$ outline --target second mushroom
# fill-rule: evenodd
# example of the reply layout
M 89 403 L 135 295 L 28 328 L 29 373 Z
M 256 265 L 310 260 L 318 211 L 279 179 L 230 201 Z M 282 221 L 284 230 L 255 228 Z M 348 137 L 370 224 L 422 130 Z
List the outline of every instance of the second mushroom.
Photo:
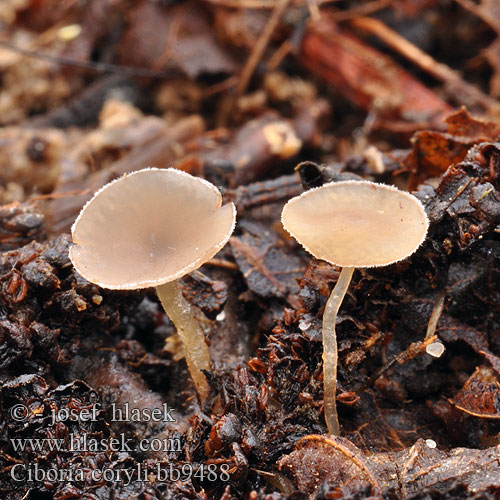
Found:
M 337 314 L 356 267 L 370 267 L 385 266 L 406 258 L 414 252 L 424 240 L 428 229 L 428 220 L 421 202 L 415 196 L 391 186 L 378 184 L 367 181 L 345 181 L 330 183 L 306 192 L 288 201 L 282 212 L 282 222 L 285 229 L 312 255 L 342 268 L 337 282 L 325 306 L 322 325 L 323 353 L 324 412 L 329 434 L 339 435 L 340 431 L 336 406 L 337 362 L 338 355 L 335 326 Z
M 154 287 L 167 314 L 174 324 L 185 346 L 187 364 L 202 403 L 207 398 L 209 388 L 203 371 L 210 368 L 209 352 L 201 327 L 193 315 L 190 304 L 184 299 L 177 280 L 202 265 L 213 256 L 225 245 L 234 230 L 236 211 L 232 203 L 222 206 L 222 198 L 218 189 L 209 182 L 175 169 L 150 169 L 136 171 L 111 182 L 98 191 L 82 210 L 72 227 L 72 236 L 75 244 L 70 249 L 70 258 L 78 273 L 91 282 L 108 289 L 139 289 Z

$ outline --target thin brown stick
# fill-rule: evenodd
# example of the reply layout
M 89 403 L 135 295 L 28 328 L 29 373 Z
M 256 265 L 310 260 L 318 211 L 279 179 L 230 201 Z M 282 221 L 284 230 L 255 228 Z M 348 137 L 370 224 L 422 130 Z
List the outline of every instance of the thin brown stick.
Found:
M 235 8 L 242 9 L 240 8 L 255 9 L 273 9 L 277 3 L 273 0 L 204 0 L 205 2 L 219 6 L 230 8 Z
M 237 78 L 234 74 L 226 79 L 209 87 L 205 91 L 205 96 L 209 97 L 227 91 L 233 87 L 235 87 L 237 83 Z
M 464 8 L 472 13 L 481 19 L 500 35 L 500 24 L 499 20 L 490 14 L 487 9 L 480 5 L 476 4 L 469 0 L 454 0 Z
M 227 260 L 215 258 L 213 258 L 209 260 L 203 265 L 208 266 L 206 265 L 210 266 L 227 269 L 230 270 L 238 270 L 239 268 L 236 263 Z
M 312 21 L 319 21 L 321 14 L 319 8 L 319 1 L 317 0 L 306 0 L 306 1 Z
M 267 23 L 259 37 L 255 45 L 242 70 L 234 95 L 221 116 L 220 121 L 224 124 L 231 114 L 238 99 L 246 90 L 253 74 L 257 66 L 263 55 L 272 35 L 280 20 L 284 12 L 291 0 L 278 0 L 273 10 Z
M 469 415 L 480 418 L 496 420 L 500 419 L 500 415 L 496 414 L 487 414 L 475 412 L 457 404 L 452 401 L 451 399 L 447 398 L 447 402 L 454 407 L 459 410 Z
M 222 7 L 239 9 L 243 8 L 250 9 L 268 9 L 270 10 L 275 8 L 279 0 L 203 0 L 207 3 Z M 309 4 L 313 3 L 318 7 L 325 4 L 338 2 L 340 0 L 304 0 L 300 1 L 294 0 L 293 5 Z M 316 8 L 313 6 L 311 11 L 311 16 L 316 16 L 312 11 Z
M 170 59 L 171 59 L 175 52 L 175 46 L 181 29 L 184 16 L 186 10 L 185 6 L 182 6 L 173 18 L 168 31 L 166 46 L 157 61 L 154 62 L 154 66 L 155 70 L 160 71 L 162 67 L 164 67 Z
M 137 67 L 89 61 L 83 61 L 61 56 L 56 56 L 39 51 L 21 48 L 7 41 L 0 40 L 0 46 L 24 56 L 44 60 L 54 64 L 78 68 L 93 71 L 97 73 L 110 73 L 121 74 L 129 76 L 160 79 L 167 79 L 170 75 L 166 72 Z
M 369 15 L 379 11 L 388 7 L 393 3 L 393 0 L 374 0 L 374 1 L 366 3 L 345 11 L 339 11 L 332 13 L 330 17 L 334 20 L 338 22 L 348 20 L 356 17 Z
M 276 5 L 263 31 L 259 37 L 252 52 L 246 62 L 241 74 L 236 90 L 236 98 L 243 94 L 247 88 L 250 80 L 258 64 L 261 59 L 273 33 L 279 22 L 283 13 L 290 2 L 290 0 L 279 0 Z
M 485 109 L 497 115 L 500 115 L 500 103 L 484 93 L 477 87 L 464 81 L 459 73 L 446 65 L 435 61 L 432 57 L 391 29 L 379 20 L 365 17 L 359 17 L 351 20 L 351 25 L 376 36 L 390 47 L 405 57 L 413 63 L 436 78 L 470 99 L 474 101 Z M 456 95 L 459 100 L 461 95 Z
M 428 340 L 429 338 L 434 337 L 437 325 L 443 309 L 446 296 L 446 290 L 444 287 L 438 294 L 437 298 L 430 317 L 426 331 L 426 336 L 425 334 L 424 340 Z
M 269 59 L 267 65 L 267 70 L 270 72 L 274 71 L 281 63 L 285 57 L 289 54 L 294 50 L 294 46 L 288 38 L 280 46 Z
M 77 189 L 64 192 L 60 192 L 50 193 L 33 197 L 28 200 L 30 204 L 33 203 L 44 200 L 59 199 L 85 195 L 94 192 L 89 188 L 82 189 Z
M 437 335 L 432 335 L 434 336 L 425 339 L 424 341 L 420 342 L 411 343 L 405 350 L 394 357 L 389 361 L 378 369 L 373 374 L 366 383 L 357 388 L 355 392 L 359 393 L 365 390 L 369 387 L 379 378 L 397 363 L 398 364 L 403 364 L 421 354 L 426 354 L 426 347 L 437 340 Z

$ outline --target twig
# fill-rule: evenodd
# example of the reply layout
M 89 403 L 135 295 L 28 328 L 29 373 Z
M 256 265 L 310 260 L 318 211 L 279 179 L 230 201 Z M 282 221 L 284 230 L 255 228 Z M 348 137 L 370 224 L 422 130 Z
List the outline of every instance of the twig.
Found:
M 244 93 L 247 88 L 251 78 L 258 64 L 261 59 L 273 33 L 280 19 L 291 0 L 278 0 L 272 13 L 267 23 L 259 37 L 254 47 L 243 68 L 233 97 L 227 107 L 224 114 L 221 117 L 221 121 L 225 123 L 233 110 L 238 98 Z
M 240 8 L 255 9 L 271 9 L 275 8 L 276 2 L 273 0 L 204 0 L 205 2 L 219 6 L 224 7 L 242 9 Z
M 259 37 L 252 52 L 246 62 L 241 74 L 236 90 L 236 98 L 243 94 L 246 89 L 255 69 L 262 57 L 272 35 L 283 13 L 291 0 L 279 0 L 274 9 L 263 31 Z
M 233 75 L 218 83 L 214 84 L 206 89 L 205 94 L 208 97 L 218 94 L 222 92 L 226 92 L 237 84 L 237 76 Z
M 6 41 L 0 41 L 0 46 L 28 57 L 46 60 L 55 64 L 69 66 L 94 71 L 100 73 L 113 73 L 137 77 L 164 79 L 168 77 L 168 73 L 164 71 L 152 70 L 145 68 L 135 67 L 105 63 L 101 63 L 89 61 L 81 61 L 66 57 L 59 56 L 55 56 L 34 50 L 24 49 Z
M 206 266 L 210 266 L 227 269 L 230 270 L 238 270 L 239 268 L 236 263 L 227 260 L 216 258 L 212 258 L 205 263 Z
M 485 8 L 480 5 L 475 4 L 469 0 L 454 0 L 464 8 L 483 20 L 487 24 L 500 35 L 500 23 L 498 19 L 491 15 L 489 13 L 486 8 Z
M 405 350 L 394 357 L 388 362 L 373 373 L 373 375 L 369 378 L 368 382 L 361 385 L 361 387 L 356 388 L 356 393 L 362 392 L 396 364 L 403 364 L 417 356 L 417 355 L 426 353 L 426 347 L 437 340 L 437 336 L 435 335 L 424 340 L 425 341 L 419 342 L 411 343 Z
M 267 68 L 269 72 L 273 71 L 280 65 L 284 58 L 294 50 L 294 44 L 287 38 L 280 46 L 269 59 L 267 64 Z
M 427 328 L 425 337 L 424 338 L 424 342 L 434 336 L 436 330 L 437 324 L 442 313 L 446 296 L 446 290 L 444 287 L 438 294 L 438 296 L 430 317 Z
M 306 0 L 310 14 L 312 21 L 317 21 L 320 19 L 321 15 L 319 8 L 319 4 L 318 0 Z
M 34 197 L 29 199 L 29 204 L 33 204 L 39 201 L 45 200 L 58 199 L 85 195 L 89 194 L 93 192 L 89 187 L 84 189 L 77 189 L 69 191 L 63 192 L 58 192 L 50 193 L 42 195 L 38 195 Z
M 448 398 L 445 400 L 451 405 L 458 410 L 463 412 L 469 415 L 476 417 L 487 419 L 497 420 L 500 419 L 500 415 L 496 414 L 487 414 L 483 413 L 475 412 L 455 403 L 454 401 Z
M 279 0 L 203 0 L 207 3 L 223 7 L 241 9 L 241 8 L 252 9 L 268 9 L 270 10 L 275 8 Z M 317 7 L 330 3 L 334 3 L 340 0 L 303 0 L 299 1 L 295 0 L 293 3 L 298 5 L 303 4 L 308 4 L 312 17 L 314 18 L 313 10 Z M 310 4 L 314 4 L 312 9 Z
M 338 22 L 349 20 L 356 17 L 369 15 L 386 8 L 390 6 L 393 2 L 393 0 L 374 0 L 374 1 L 359 5 L 358 7 L 355 7 L 346 11 L 338 11 L 331 14 L 330 17 L 334 20 Z
M 471 177 L 472 178 L 469 178 L 467 182 L 458 188 L 454 196 L 451 198 L 449 200 L 447 207 L 450 207 L 467 188 L 468 188 L 471 183 L 475 182 L 475 179 Z
M 158 71 L 171 59 L 174 54 L 177 41 L 182 25 L 183 18 L 186 10 L 186 6 L 182 6 L 173 18 L 168 31 L 167 40 L 166 45 L 162 53 L 158 59 L 154 64 L 154 68 Z

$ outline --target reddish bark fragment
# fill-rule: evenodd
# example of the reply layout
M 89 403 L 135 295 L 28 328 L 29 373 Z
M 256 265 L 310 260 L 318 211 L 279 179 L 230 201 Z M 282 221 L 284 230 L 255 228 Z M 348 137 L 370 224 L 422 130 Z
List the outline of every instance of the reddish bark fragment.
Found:
M 331 22 L 322 20 L 309 25 L 302 41 L 300 57 L 302 64 L 324 79 L 354 104 L 368 111 L 374 109 L 382 115 L 388 115 L 411 121 L 438 121 L 453 109 L 406 71 L 397 65 L 389 58 Z

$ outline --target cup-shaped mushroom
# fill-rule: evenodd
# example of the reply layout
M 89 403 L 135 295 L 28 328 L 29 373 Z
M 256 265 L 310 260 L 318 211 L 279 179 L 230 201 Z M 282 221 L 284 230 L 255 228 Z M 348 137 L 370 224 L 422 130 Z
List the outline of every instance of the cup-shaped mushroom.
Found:
M 186 358 L 189 369 L 202 400 L 207 396 L 208 386 L 203 371 L 209 368 L 208 349 L 198 323 L 192 316 L 189 304 L 184 300 L 178 288 L 177 279 L 198 268 L 217 253 L 227 242 L 234 229 L 236 213 L 232 203 L 222 206 L 222 198 L 218 189 L 209 182 L 175 169 L 158 169 L 150 168 L 131 173 L 111 182 L 98 191 L 84 207 L 72 227 L 72 235 L 74 243 L 69 252 L 70 258 L 78 273 L 91 282 L 108 289 L 140 289 L 155 286 L 163 306 L 179 332 L 186 347 Z
M 342 267 L 369 267 L 384 266 L 401 260 L 412 254 L 424 240 L 427 231 L 428 221 L 423 206 L 415 196 L 391 186 L 373 183 L 368 181 L 344 181 L 322 185 L 290 200 L 283 209 L 282 219 L 285 229 L 309 252 L 317 258 Z
M 222 206 L 222 198 L 218 189 L 209 182 L 175 169 L 144 169 L 122 177 L 109 183 L 97 192 L 82 210 L 72 227 L 72 235 L 75 245 L 70 248 L 70 257 L 77 271 L 87 280 L 109 289 L 139 289 L 156 286 L 175 280 L 196 269 L 217 253 L 227 242 L 234 228 L 235 218 L 235 209 L 232 203 Z
M 428 229 L 428 220 L 422 205 L 416 197 L 391 186 L 377 184 L 367 181 L 345 181 L 322 185 L 288 201 L 282 212 L 282 222 L 285 229 L 310 253 L 317 258 L 343 268 L 325 307 L 322 330 L 323 342 L 324 402 L 326 422 L 330 433 L 339 435 L 339 426 L 335 401 L 337 368 L 337 349 L 335 323 L 337 314 L 355 268 L 383 266 L 402 260 L 412 254 L 424 240 Z

